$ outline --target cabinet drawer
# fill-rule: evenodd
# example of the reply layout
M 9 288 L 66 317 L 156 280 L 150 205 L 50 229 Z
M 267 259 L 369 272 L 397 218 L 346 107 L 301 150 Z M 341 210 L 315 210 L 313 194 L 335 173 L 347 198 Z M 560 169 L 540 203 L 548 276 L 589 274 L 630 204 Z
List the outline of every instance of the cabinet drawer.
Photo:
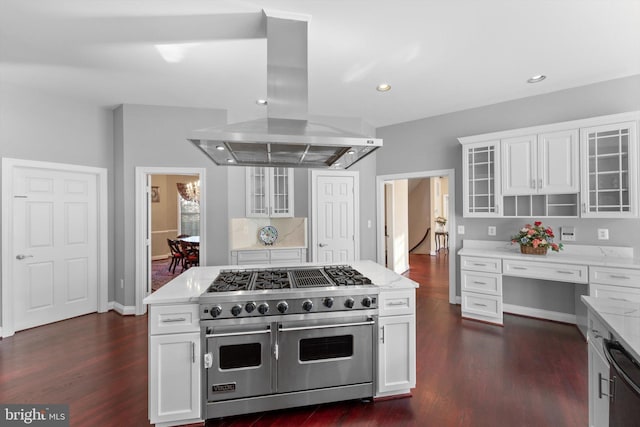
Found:
M 610 334 L 608 330 L 604 324 L 600 320 L 590 313 L 589 312 L 588 319 L 588 323 L 587 338 L 589 342 L 593 344 L 597 351 L 604 357 L 603 344 L 603 339 L 605 338 L 610 339 Z
M 379 316 L 389 316 L 407 314 L 413 314 L 415 311 L 415 289 L 410 289 L 406 290 L 402 290 L 389 292 L 381 292 L 379 295 Z
M 238 262 L 241 263 L 262 262 L 265 263 L 269 261 L 269 250 L 259 250 L 257 251 L 238 251 L 237 255 L 238 257 Z
M 461 269 L 468 270 L 489 272 L 496 273 L 502 273 L 502 260 L 497 258 L 472 257 L 466 256 L 461 256 Z
M 488 320 L 493 319 L 502 323 L 502 296 L 497 296 L 487 295 L 469 292 L 462 292 L 462 315 L 468 317 L 484 319 Z
M 469 291 L 493 295 L 502 295 L 502 278 L 499 274 L 465 271 L 461 271 L 462 287 L 462 291 Z
M 300 249 L 279 249 L 275 250 L 271 250 L 271 260 L 276 262 L 281 261 L 295 261 L 300 262 Z
M 617 268 L 591 267 L 589 270 L 589 282 L 594 283 L 617 285 L 635 287 L 640 287 L 640 271 L 627 269 Z
M 588 283 L 588 266 L 555 263 L 531 261 L 525 261 L 505 260 L 503 264 L 503 275 L 529 278 L 576 283 Z
M 151 335 L 187 332 L 194 332 L 200 330 L 198 304 L 178 304 L 174 305 L 150 305 L 149 326 Z
M 640 302 L 640 288 L 636 287 L 630 287 L 594 284 L 589 285 L 589 295 L 592 296 L 617 301 L 621 301 Z

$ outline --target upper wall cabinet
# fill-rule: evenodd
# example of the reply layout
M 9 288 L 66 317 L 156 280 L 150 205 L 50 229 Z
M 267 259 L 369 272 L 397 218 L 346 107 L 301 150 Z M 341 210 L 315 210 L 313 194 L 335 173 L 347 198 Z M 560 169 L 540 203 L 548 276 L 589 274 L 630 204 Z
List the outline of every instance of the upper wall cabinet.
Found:
M 294 217 L 294 212 L 293 208 L 294 202 L 293 169 L 289 168 L 253 167 L 246 167 L 246 217 Z
M 536 217 L 602 217 L 613 218 L 638 217 L 638 191 L 640 178 L 636 171 L 639 159 L 638 123 L 640 119 L 640 112 L 625 113 L 459 138 L 463 148 L 463 216 Z
M 637 122 L 626 122 L 617 124 L 603 125 L 581 129 L 582 169 L 582 217 L 606 217 L 608 218 L 632 216 L 637 216 L 637 178 L 636 174 L 637 164 Z
M 579 193 L 579 153 L 578 130 L 569 130 L 506 138 L 501 141 L 502 163 L 502 192 L 503 196 L 516 195 Z
M 500 197 L 500 177 L 499 173 L 500 141 L 495 141 L 464 145 L 463 150 L 463 164 L 464 172 L 463 187 L 464 201 L 463 201 L 465 216 L 488 217 L 499 216 L 500 211 L 499 207 Z

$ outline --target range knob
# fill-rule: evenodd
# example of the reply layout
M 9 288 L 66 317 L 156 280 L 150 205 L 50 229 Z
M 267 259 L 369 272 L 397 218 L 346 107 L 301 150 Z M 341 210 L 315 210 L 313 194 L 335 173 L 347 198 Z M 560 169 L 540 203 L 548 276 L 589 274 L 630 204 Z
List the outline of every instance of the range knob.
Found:
M 348 308 L 353 308 L 355 302 L 353 298 L 347 298 L 344 303 L 345 307 Z
M 302 305 L 303 310 L 307 311 L 308 312 L 312 310 L 313 306 L 313 302 L 310 300 L 305 300 Z
M 269 305 L 266 303 L 261 303 L 258 307 L 258 311 L 259 313 L 264 315 L 265 314 L 269 311 Z
M 285 301 L 279 301 L 277 305 L 277 309 L 280 313 L 284 314 L 288 309 L 288 303 Z
M 211 317 L 214 318 L 219 317 L 222 312 L 222 308 L 218 305 L 214 305 L 216 306 L 211 307 L 210 312 Z
M 242 306 L 240 305 L 234 305 L 231 309 L 231 314 L 234 316 L 238 316 L 242 311 Z
M 329 297 L 328 297 L 323 300 L 323 305 L 328 308 L 330 308 L 333 306 L 334 300 L 333 298 Z
M 256 308 L 256 303 L 254 302 L 250 302 L 245 305 L 245 310 L 248 314 L 249 313 L 253 312 Z
M 373 300 L 369 297 L 367 296 L 363 298 L 362 302 L 361 302 L 364 307 L 371 307 L 372 301 Z

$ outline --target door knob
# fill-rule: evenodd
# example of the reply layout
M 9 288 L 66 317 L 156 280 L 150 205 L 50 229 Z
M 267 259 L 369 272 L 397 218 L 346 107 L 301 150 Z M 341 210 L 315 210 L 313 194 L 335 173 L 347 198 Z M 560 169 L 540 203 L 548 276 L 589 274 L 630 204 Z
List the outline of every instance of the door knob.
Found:
M 319 243 L 319 247 L 325 247 L 329 245 L 325 243 Z
M 33 255 L 26 255 L 20 254 L 16 256 L 16 259 L 21 260 L 26 258 L 33 257 Z

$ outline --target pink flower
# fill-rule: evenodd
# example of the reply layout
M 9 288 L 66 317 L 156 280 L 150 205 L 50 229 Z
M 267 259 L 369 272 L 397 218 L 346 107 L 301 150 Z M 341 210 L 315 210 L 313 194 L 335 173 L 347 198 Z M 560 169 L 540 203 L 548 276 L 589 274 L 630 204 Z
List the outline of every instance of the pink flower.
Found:
M 532 243 L 533 247 L 536 248 L 538 247 L 541 242 L 539 239 L 534 239 Z
M 537 232 L 533 229 L 529 229 L 527 233 L 530 236 L 536 233 Z
M 558 244 L 554 243 L 551 244 L 552 250 L 557 251 L 558 251 Z

